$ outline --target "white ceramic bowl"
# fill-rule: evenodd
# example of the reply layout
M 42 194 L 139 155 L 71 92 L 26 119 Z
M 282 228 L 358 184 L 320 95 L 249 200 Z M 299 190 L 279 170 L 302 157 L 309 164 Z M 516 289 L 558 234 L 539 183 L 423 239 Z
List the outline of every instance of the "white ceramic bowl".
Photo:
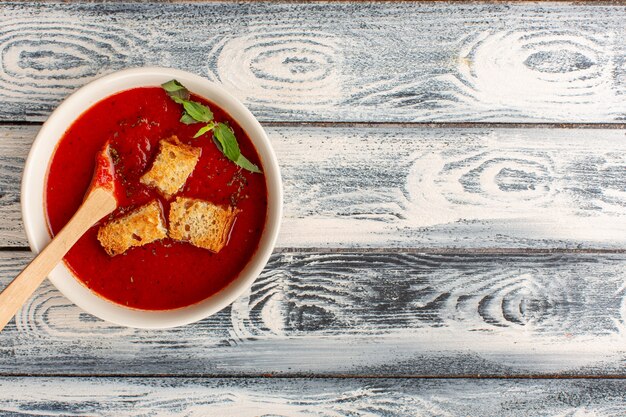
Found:
M 117 92 L 141 86 L 157 86 L 175 77 L 191 91 L 212 101 L 232 116 L 247 133 L 254 144 L 261 159 L 268 190 L 268 211 L 265 228 L 256 253 L 237 278 L 218 293 L 196 304 L 179 309 L 160 311 L 149 311 L 126 308 L 100 297 L 81 284 L 62 262 L 49 274 L 49 279 L 67 298 L 86 311 L 102 319 L 121 325 L 142 328 L 165 328 L 187 324 L 212 315 L 227 306 L 248 289 L 267 263 L 276 241 L 282 215 L 282 184 L 277 160 L 265 131 L 249 110 L 240 102 L 219 86 L 201 77 L 181 70 L 148 67 L 124 70 L 102 77 L 86 85 L 67 98 L 51 115 L 41 128 L 30 151 L 23 175 L 21 195 L 22 213 L 26 232 L 32 251 L 39 252 L 49 243 L 50 239 L 44 207 L 44 194 L 46 175 L 51 158 L 58 142 L 78 116 L 99 101 Z

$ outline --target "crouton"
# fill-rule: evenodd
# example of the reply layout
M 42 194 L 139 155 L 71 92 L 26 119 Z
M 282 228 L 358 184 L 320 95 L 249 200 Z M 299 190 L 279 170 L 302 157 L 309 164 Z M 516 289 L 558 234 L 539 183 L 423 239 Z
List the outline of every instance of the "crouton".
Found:
M 240 210 L 231 207 L 225 208 L 200 199 L 178 197 L 170 206 L 169 219 L 169 236 L 173 239 L 188 242 L 198 247 L 207 249 L 213 252 L 218 252 L 227 244 L 231 229 Z
M 161 206 L 158 201 L 155 200 L 135 210 L 100 227 L 97 237 L 104 249 L 110 256 L 114 256 L 123 253 L 131 247 L 141 246 L 160 239 L 167 237 L 167 230 L 165 226 Z
M 145 185 L 156 188 L 168 200 L 182 188 L 194 169 L 200 157 L 201 152 L 201 148 L 194 147 L 181 143 L 175 135 L 169 138 L 160 140 L 158 153 L 150 170 L 143 175 L 140 180 Z

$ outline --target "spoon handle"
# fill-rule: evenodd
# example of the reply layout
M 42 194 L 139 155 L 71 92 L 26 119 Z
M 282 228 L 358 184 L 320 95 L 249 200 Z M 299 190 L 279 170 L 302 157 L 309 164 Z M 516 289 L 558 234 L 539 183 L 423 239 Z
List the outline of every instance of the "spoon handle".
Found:
M 113 211 L 116 207 L 116 200 L 111 191 L 101 188 L 95 188 L 87 197 L 81 206 L 67 224 L 54 238 L 0 294 L 0 332 L 18 310 L 82 235 L 94 224 L 103 217 Z

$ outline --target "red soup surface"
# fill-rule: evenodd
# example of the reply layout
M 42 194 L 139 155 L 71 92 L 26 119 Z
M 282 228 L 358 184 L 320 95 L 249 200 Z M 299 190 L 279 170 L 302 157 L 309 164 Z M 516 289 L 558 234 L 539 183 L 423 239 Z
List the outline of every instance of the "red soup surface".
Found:
M 65 257 L 65 262 L 79 280 L 102 297 L 125 306 L 150 310 L 172 309 L 191 305 L 215 294 L 236 278 L 255 252 L 265 225 L 267 206 L 267 191 L 264 175 L 243 170 L 227 159 L 214 144 L 210 132 L 198 138 L 192 138 L 203 124 L 186 125 L 179 122 L 182 112 L 181 105 L 174 103 L 159 86 L 128 90 L 106 98 L 83 113 L 67 131 L 55 150 L 48 172 L 45 199 L 49 225 L 53 234 L 58 233 L 80 206 L 92 178 L 96 156 L 108 139 L 119 157 L 115 162 L 116 176 L 122 180 L 118 190 L 119 209 L 90 229 L 74 246 Z M 181 142 L 203 149 L 200 160 L 179 195 L 203 199 L 223 206 L 232 205 L 240 210 L 226 246 L 217 254 L 190 244 L 166 239 L 130 249 L 123 254 L 112 257 L 107 255 L 97 239 L 98 227 L 105 222 L 154 199 L 160 200 L 167 220 L 170 203 L 155 190 L 140 183 L 139 178 L 149 169 L 158 149 L 159 140 L 176 134 Z M 233 129 L 243 155 L 262 169 L 257 152 L 246 133 L 227 113 L 211 102 L 194 95 L 193 99 L 211 107 L 216 121 L 228 122 Z

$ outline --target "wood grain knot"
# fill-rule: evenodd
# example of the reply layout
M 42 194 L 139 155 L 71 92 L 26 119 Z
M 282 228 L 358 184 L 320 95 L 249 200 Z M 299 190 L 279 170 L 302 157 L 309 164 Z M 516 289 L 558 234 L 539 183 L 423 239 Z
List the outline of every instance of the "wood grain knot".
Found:
M 66 21 L 61 23 L 45 18 L 12 20 L 8 23 L 4 22 L 0 27 L 0 51 L 2 72 L 0 70 L 0 95 L 20 101 L 26 93 L 30 100 L 35 99 L 42 101 L 57 101 L 60 94 L 66 94 L 79 86 L 112 69 L 123 68 L 130 64 L 137 65 L 136 57 L 133 57 L 136 45 L 142 42 L 135 34 L 114 25 L 103 25 Z
M 465 164 L 471 164 L 470 170 L 458 178 L 459 182 L 466 193 L 488 196 L 491 200 L 510 201 L 515 200 L 515 204 L 519 204 L 520 200 L 535 200 L 540 199 L 550 191 L 550 168 L 544 161 L 523 156 L 486 154 L 482 153 L 460 163 Z
M 406 181 L 406 221 L 415 226 L 427 226 L 458 221 L 484 218 L 486 213 L 489 218 L 497 219 L 517 216 L 520 210 L 526 209 L 530 210 L 545 209 L 551 206 L 554 198 L 554 164 L 550 154 L 540 151 L 522 153 L 517 150 L 501 150 L 478 151 L 463 155 L 446 150 L 441 153 L 421 153 L 417 155 Z
M 601 213 L 615 215 L 621 215 L 626 207 L 626 153 L 620 150 L 610 151 L 601 156 L 583 155 L 567 166 L 567 171 L 572 179 L 576 180 L 579 185 L 575 191 L 579 194 L 578 199 L 581 209 L 589 213 Z
M 45 334 L 50 337 L 75 340 L 78 334 L 87 337 L 97 336 L 98 340 L 108 339 L 133 334 L 135 329 L 112 325 L 86 313 L 68 300 L 60 293 L 49 282 L 45 282 L 36 292 L 36 296 L 19 311 L 15 319 L 17 330 L 25 334 Z
M 511 30 L 497 32 L 487 31 L 468 37 L 461 47 L 454 78 L 444 77 L 454 85 L 452 94 L 457 100 L 492 109 L 494 117 L 498 117 L 505 112 L 509 114 L 527 114 L 540 120 L 561 118 L 565 115 L 573 119 L 587 116 L 590 111 L 609 118 L 626 110 L 626 103 L 617 94 L 615 71 L 616 65 L 613 47 L 616 38 L 614 33 L 595 34 L 582 32 Z
M 524 63 L 527 67 L 534 70 L 547 73 L 563 73 L 586 70 L 598 64 L 592 58 L 579 52 L 567 50 L 558 50 L 538 51 L 527 57 Z
M 215 46 L 212 52 L 217 79 L 240 98 L 253 105 L 264 106 L 307 109 L 326 106 L 336 103 L 342 98 L 341 81 L 338 70 L 341 65 L 341 52 L 335 40 L 331 35 L 309 31 L 305 33 L 286 28 L 272 32 L 261 32 L 234 38 L 227 38 Z
M 619 275 L 604 274 L 605 282 L 590 280 L 572 280 L 574 276 L 592 276 L 596 267 L 594 257 L 578 258 L 556 255 L 543 255 L 530 258 L 421 255 L 389 253 L 351 254 L 283 254 L 273 256 L 268 266 L 253 285 L 249 294 L 234 303 L 231 310 L 232 344 L 239 344 L 251 340 L 346 334 L 390 334 L 420 329 L 448 328 L 462 332 L 478 332 L 484 335 L 508 335 L 515 338 L 523 331 L 549 338 L 564 337 L 568 334 L 609 335 L 618 341 L 624 325 L 624 287 L 609 295 L 596 288 L 609 284 L 614 288 L 621 287 L 623 278 Z M 603 312 L 602 319 L 584 316 L 595 309 Z

